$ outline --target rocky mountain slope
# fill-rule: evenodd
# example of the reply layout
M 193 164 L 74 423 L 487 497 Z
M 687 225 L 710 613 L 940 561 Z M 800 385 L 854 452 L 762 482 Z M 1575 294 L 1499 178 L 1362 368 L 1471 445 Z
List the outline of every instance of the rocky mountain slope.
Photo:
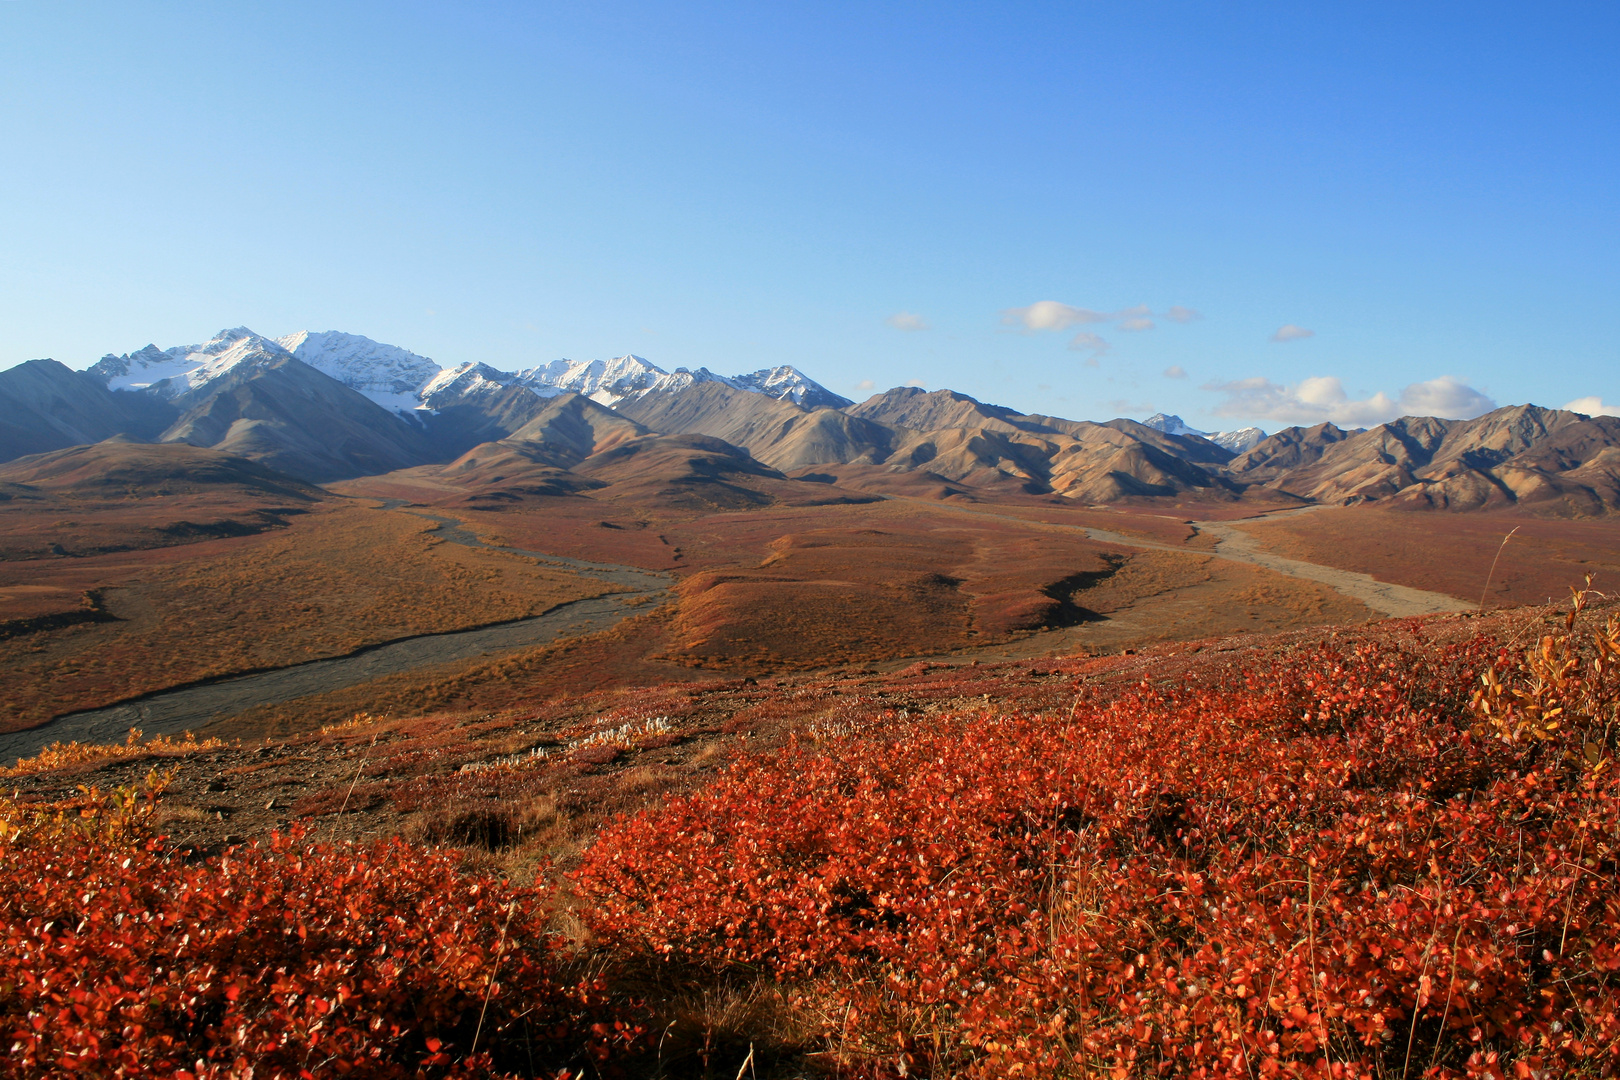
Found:
M 0 461 L 75 445 L 97 442 L 120 433 L 141 438 L 157 438 L 176 417 L 176 410 L 166 399 L 110 389 L 95 378 L 49 359 L 31 360 L 0 373 Z
M 260 354 L 234 365 L 229 371 L 172 399 L 181 416 L 161 435 L 161 441 L 190 443 L 249 458 L 276 469 L 315 482 L 404 468 L 423 460 L 429 447 L 422 431 L 364 396 L 284 352 Z
M 1620 420 L 1525 405 L 1502 408 L 1470 421 L 1407 417 L 1356 434 L 1325 424 L 1308 429 L 1288 428 L 1231 461 L 1226 470 L 1236 480 L 1317 502 L 1344 503 L 1389 499 L 1397 505 L 1464 510 L 1518 505 L 1562 514 L 1587 514 L 1620 508 L 1620 485 L 1615 481 L 1620 463 Z

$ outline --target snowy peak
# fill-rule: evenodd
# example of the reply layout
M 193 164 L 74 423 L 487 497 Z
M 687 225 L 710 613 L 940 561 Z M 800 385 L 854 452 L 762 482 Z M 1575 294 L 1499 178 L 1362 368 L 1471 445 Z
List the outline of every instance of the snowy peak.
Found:
M 1215 433 L 1205 437 L 1235 454 L 1240 454 L 1255 447 L 1268 436 L 1261 428 L 1251 426 L 1231 431 Z
M 1207 437 L 1207 432 L 1191 429 L 1178 415 L 1166 414 L 1160 412 L 1141 422 L 1144 426 L 1158 430 L 1166 434 L 1182 436 L 1186 435 L 1202 437 Z
M 1254 447 L 1266 438 L 1266 433 L 1258 427 L 1249 427 L 1237 430 L 1212 433 L 1191 429 L 1178 415 L 1159 413 L 1141 422 L 1146 426 L 1170 435 L 1202 437 L 1236 454 L 1240 454 Z
M 812 409 L 821 407 L 842 408 L 855 404 L 851 400 L 835 394 L 790 365 L 780 365 L 737 376 L 730 380 L 734 385 Z
M 729 378 L 704 368 L 665 370 L 633 353 L 605 360 L 579 361 L 563 359 L 513 373 L 472 361 L 446 369 L 430 358 L 360 335 L 336 331 L 301 331 L 269 340 L 244 327 L 224 330 L 203 344 L 164 349 L 151 345 L 124 355 L 108 354 L 89 369 L 111 389 L 142 390 L 167 399 L 197 389 L 244 362 L 290 356 L 362 394 L 385 409 L 408 417 L 517 385 L 544 399 L 572 391 L 608 407 L 652 394 L 675 393 L 697 384 L 713 382 L 791 402 L 807 409 L 852 405 L 787 364 Z
M 564 359 L 514 373 L 511 379 L 547 397 L 564 392 L 575 392 L 607 406 L 653 389 L 670 374 L 635 354 L 616 358 L 583 362 Z
M 367 337 L 334 331 L 320 332 L 302 331 L 276 339 L 277 343 L 301 361 L 359 391 L 392 394 L 412 394 L 441 372 L 441 366 L 433 360 L 396 346 L 379 343 Z
M 500 371 L 482 363 L 465 362 L 452 368 L 440 369 L 420 387 L 415 396 L 428 408 L 440 408 L 468 398 L 483 395 L 503 389 L 518 379 L 515 374 Z M 562 391 L 554 391 L 540 396 L 554 396 Z
M 745 375 L 726 377 L 703 367 L 694 370 L 683 367 L 667 372 L 639 356 L 628 355 L 604 361 L 584 362 L 561 360 L 515 373 L 511 379 L 545 396 L 570 390 L 606 406 L 652 394 L 677 392 L 700 383 L 717 383 L 792 402 L 808 408 L 845 406 L 853 403 L 831 392 L 789 365 L 767 368 Z
M 109 353 L 89 369 L 90 373 L 105 380 L 109 389 L 142 390 L 170 399 L 198 388 L 244 363 L 259 363 L 291 355 L 281 344 L 257 335 L 245 327 L 224 330 L 208 341 L 198 345 L 159 350 L 154 345 L 120 356 Z
M 441 372 L 440 365 L 432 360 L 396 346 L 380 343 L 367 337 L 335 331 L 319 332 L 302 331 L 276 339 L 277 343 L 301 361 L 361 393 L 386 409 L 408 415 L 421 406 L 419 390 Z

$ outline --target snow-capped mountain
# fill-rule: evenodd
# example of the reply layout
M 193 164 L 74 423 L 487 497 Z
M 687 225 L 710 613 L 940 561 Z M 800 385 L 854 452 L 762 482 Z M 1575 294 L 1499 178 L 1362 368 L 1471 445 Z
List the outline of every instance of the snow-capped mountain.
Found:
M 650 391 L 669 377 L 666 371 L 633 354 L 611 359 L 581 362 L 564 359 L 514 373 L 510 380 L 526 386 L 543 396 L 551 397 L 564 392 L 574 392 L 610 407 L 618 401 Z
M 1254 447 L 1266 438 L 1266 433 L 1258 427 L 1248 427 L 1232 431 L 1206 432 L 1189 428 L 1178 415 L 1159 413 L 1141 422 L 1146 426 L 1170 435 L 1202 437 L 1236 454 L 1240 454 Z
M 854 404 L 851 400 L 831 392 L 790 365 L 780 365 L 737 376 L 730 380 L 733 385 L 779 399 L 788 400 L 806 408 L 842 408 Z
M 224 330 L 204 344 L 159 350 L 154 344 L 125 355 L 108 354 L 89 369 L 112 389 L 144 390 L 171 399 L 213 381 L 245 362 L 290 355 L 359 392 L 390 411 L 408 414 L 422 405 L 417 390 L 440 372 L 440 366 L 429 358 L 358 335 L 336 332 L 299 332 L 271 340 L 242 327 Z
M 151 344 L 138 351 L 120 356 L 109 353 L 88 369 L 89 373 L 104 380 L 109 390 L 143 390 L 169 400 L 200 387 L 242 364 L 290 355 L 287 349 L 272 340 L 261 337 L 243 326 L 222 331 L 205 343 L 162 350 Z
M 123 355 L 108 354 L 88 370 L 112 389 L 145 390 L 169 400 L 213 381 L 244 362 L 289 355 L 368 397 L 383 408 L 407 417 L 516 384 L 545 399 L 573 391 L 608 407 L 649 394 L 677 392 L 697 383 L 716 382 L 809 407 L 841 407 L 852 404 L 786 364 L 734 377 L 719 376 L 705 368 L 665 370 L 636 355 L 591 361 L 560 360 L 510 373 L 475 361 L 445 369 L 428 357 L 362 336 L 335 331 L 302 331 L 271 340 L 242 327 L 222 331 L 206 343 L 160 350 L 154 345 Z
M 544 443 L 573 463 L 548 458 L 547 469 L 569 469 L 603 451 L 583 430 L 611 429 L 632 441 L 697 437 L 714 440 L 781 472 L 835 465 L 887 465 L 887 472 L 924 469 L 933 483 L 1042 490 L 1089 503 L 1172 493 L 1226 500 L 1255 488 L 1328 503 L 1393 497 L 1413 506 L 1467 509 L 1513 501 L 1540 502 L 1559 514 L 1620 513 L 1620 490 L 1609 462 L 1620 445 L 1620 421 L 1528 406 L 1500 409 L 1472 422 L 1410 417 L 1365 433 L 1325 425 L 1287 429 L 1269 438 L 1258 428 L 1212 433 L 1192 429 L 1178 416 L 1160 413 L 1143 422 L 1092 422 L 1023 414 L 951 391 L 900 387 L 855 406 L 786 365 L 728 377 L 703 369 L 666 371 L 636 355 L 591 362 L 558 361 L 517 372 L 472 362 L 442 370 L 429 358 L 364 337 L 331 331 L 269 339 L 237 326 L 201 344 L 105 356 L 86 373 L 43 359 L 0 372 L 0 462 L 119 436 L 204 447 L 247 458 L 312 482 L 382 474 L 456 461 L 473 448 L 493 443 L 533 464 Z M 1449 440 L 1443 454 L 1431 447 L 1431 436 Z
M 416 393 L 416 397 L 429 409 L 437 409 L 458 402 L 503 389 L 517 379 L 514 373 L 503 372 L 481 363 L 466 362 L 454 367 L 441 369 L 423 384 Z
M 301 361 L 354 389 L 386 408 L 407 414 L 422 406 L 419 390 L 442 372 L 438 362 L 396 346 L 379 343 L 367 337 L 334 331 L 320 332 L 301 331 L 276 339 L 277 343 Z
M 669 373 L 639 356 L 628 355 L 607 360 L 587 361 L 560 360 L 515 372 L 503 372 L 486 365 L 469 362 L 440 372 L 421 387 L 417 395 L 424 404 L 436 408 L 467 395 L 487 392 L 491 386 L 520 385 L 542 397 L 552 397 L 572 391 L 608 407 L 653 394 L 674 393 L 696 384 L 712 382 L 793 402 L 806 408 L 829 407 L 837 408 L 852 404 L 790 366 L 780 366 L 733 377 L 722 376 L 703 368 L 692 370 L 683 367 Z

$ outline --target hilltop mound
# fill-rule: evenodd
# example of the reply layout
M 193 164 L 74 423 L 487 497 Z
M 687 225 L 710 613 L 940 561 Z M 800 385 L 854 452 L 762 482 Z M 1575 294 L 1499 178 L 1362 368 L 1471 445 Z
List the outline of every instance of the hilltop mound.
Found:
M 885 427 L 831 408 L 808 409 L 789 400 L 780 400 L 713 382 L 696 384 L 676 392 L 649 396 L 620 404 L 617 411 L 660 433 L 708 435 L 747 449 L 755 458 L 774 469 L 788 470 L 818 464 L 881 460 L 887 456 L 894 437 Z
M 27 486 L 43 492 L 115 498 L 229 492 L 258 494 L 305 502 L 325 497 L 319 488 L 242 457 L 188 444 L 147 444 L 118 438 L 19 458 L 0 465 L 0 482 Z
M 210 449 L 181 444 L 147 444 L 116 439 L 23 457 L 0 465 L 0 559 L 77 556 L 166 547 L 205 540 L 250 535 L 286 525 L 285 517 L 303 513 L 328 495 L 320 489 L 252 461 Z
M 699 510 L 740 509 L 777 504 L 804 505 L 869 502 L 876 499 L 830 486 L 795 481 L 753 458 L 748 451 L 717 438 L 691 434 L 649 436 L 627 441 L 595 454 L 577 466 L 575 472 L 608 485 L 596 497 L 623 500 L 645 506 Z

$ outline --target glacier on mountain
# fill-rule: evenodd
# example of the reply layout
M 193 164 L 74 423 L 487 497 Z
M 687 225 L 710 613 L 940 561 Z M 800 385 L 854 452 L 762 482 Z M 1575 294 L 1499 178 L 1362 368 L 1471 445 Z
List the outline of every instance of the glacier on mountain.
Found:
M 261 337 L 244 326 L 222 331 L 205 343 L 162 350 L 151 344 L 138 351 L 120 356 L 109 353 L 87 370 L 105 381 L 109 389 L 142 390 L 170 399 L 200 387 L 240 365 L 291 354 L 275 341 Z
M 320 332 L 301 331 L 276 339 L 277 343 L 303 362 L 359 391 L 414 395 L 429 380 L 441 372 L 441 364 L 397 346 L 379 343 L 367 337 L 334 331 Z

